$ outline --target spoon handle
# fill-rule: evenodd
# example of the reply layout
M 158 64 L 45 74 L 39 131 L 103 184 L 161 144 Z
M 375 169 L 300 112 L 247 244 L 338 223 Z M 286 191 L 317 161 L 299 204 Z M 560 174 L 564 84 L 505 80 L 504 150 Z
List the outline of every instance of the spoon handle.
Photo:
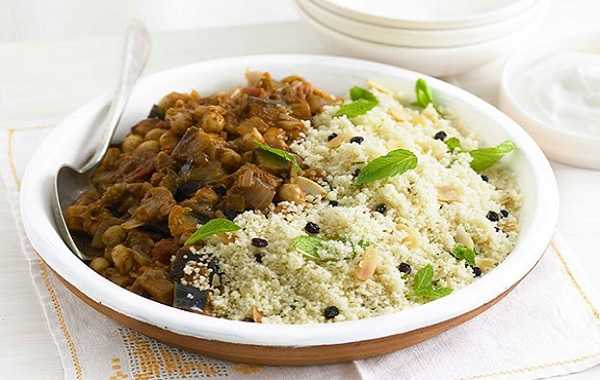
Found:
M 114 134 L 120 119 L 127 104 L 132 91 L 137 80 L 141 75 L 145 67 L 149 57 L 151 43 L 149 34 L 142 22 L 137 20 L 133 20 L 128 27 L 124 48 L 121 71 L 118 84 L 115 91 L 108 113 L 103 123 L 102 135 L 99 146 L 89 161 L 79 169 L 79 173 L 84 173 L 92 169 L 99 163 L 109 147 Z

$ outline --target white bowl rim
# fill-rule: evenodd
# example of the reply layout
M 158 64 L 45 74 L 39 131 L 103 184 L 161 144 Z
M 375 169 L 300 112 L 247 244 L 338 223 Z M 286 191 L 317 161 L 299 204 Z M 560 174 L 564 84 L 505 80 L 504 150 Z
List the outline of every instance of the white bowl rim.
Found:
M 425 78 L 433 89 L 459 98 L 470 106 L 485 112 L 488 117 L 504 127 L 504 131 L 515 143 L 533 169 L 531 174 L 544 186 L 538 186 L 535 195 L 546 208 L 537 206 L 530 222 L 536 226 L 536 234 L 523 239 L 509 256 L 495 269 L 480 279 L 448 296 L 430 303 L 399 312 L 361 320 L 333 323 L 300 325 L 254 324 L 199 315 L 160 304 L 135 294 L 110 282 L 97 274 L 71 253 L 52 227 L 41 228 L 38 218 L 42 211 L 35 206 L 40 195 L 35 190 L 45 178 L 34 169 L 35 162 L 43 162 L 54 141 L 68 126 L 79 118 L 100 109 L 108 103 L 109 95 L 98 97 L 74 112 L 55 128 L 33 156 L 22 181 L 21 208 L 25 230 L 32 244 L 44 260 L 53 270 L 92 300 L 126 316 L 178 334 L 232 343 L 272 346 L 314 346 L 349 343 L 380 338 L 403 333 L 443 322 L 475 309 L 494 299 L 519 281 L 533 268 L 544 252 L 554 232 L 558 217 L 558 193 L 553 173 L 548 162 L 537 145 L 517 124 L 495 108 L 473 95 L 452 85 L 425 75 L 391 66 L 367 61 L 341 57 L 310 55 L 254 55 L 212 60 L 170 69 L 147 76 L 142 81 L 150 80 L 181 71 L 210 67 L 218 68 L 230 64 L 237 65 L 241 62 L 250 67 L 260 67 L 260 65 L 311 62 L 342 70 L 359 65 L 393 77 Z
M 358 20 L 340 13 L 338 10 L 334 10 L 325 6 L 318 1 L 314 0 L 294 0 L 297 2 L 308 2 L 322 10 L 338 17 L 342 17 L 354 22 L 366 25 L 367 26 L 373 26 L 384 29 L 389 29 L 404 30 L 414 32 L 436 32 L 441 33 L 445 32 L 468 31 L 476 31 L 494 26 L 499 24 L 503 24 L 511 21 L 511 18 L 504 18 L 492 23 L 480 24 L 471 25 L 459 28 L 430 28 L 426 27 L 412 28 L 404 26 L 396 26 L 384 25 L 364 20 Z M 528 12 L 531 12 L 542 5 L 543 0 L 531 0 L 531 3 L 518 14 L 514 16 L 516 18 Z
M 331 26 L 325 25 L 319 20 L 302 8 L 299 2 L 297 7 L 308 22 L 328 33 L 332 34 L 339 38 L 345 39 L 348 43 L 361 43 L 372 49 L 379 48 L 403 50 L 407 52 L 451 52 L 455 54 L 463 53 L 468 54 L 473 49 L 477 49 L 484 48 L 508 41 L 520 36 L 525 32 L 529 32 L 537 27 L 543 15 L 543 9 L 538 9 L 539 12 L 534 15 L 531 23 L 522 29 L 515 30 L 502 36 L 478 42 L 473 43 L 449 46 L 419 46 L 397 45 L 384 42 L 376 42 L 363 38 L 356 37 L 335 29 Z
M 419 48 L 449 48 L 482 43 L 504 37 L 527 26 L 536 20 L 543 11 L 542 3 L 537 0 L 528 8 L 514 17 L 492 24 L 480 25 L 467 28 L 455 29 L 410 29 L 377 25 L 352 19 L 324 7 L 311 0 L 296 0 L 296 5 L 300 12 L 305 13 L 313 19 L 333 30 L 359 40 L 392 46 Z
M 509 5 L 493 11 L 481 13 L 472 17 L 460 18 L 439 18 L 434 20 L 418 19 L 405 19 L 395 18 L 362 12 L 351 8 L 345 7 L 330 0 L 309 0 L 319 5 L 332 11 L 358 21 L 370 23 L 374 25 L 397 27 L 412 29 L 458 29 L 490 24 L 509 18 L 521 12 L 533 2 L 538 0 L 518 0 Z

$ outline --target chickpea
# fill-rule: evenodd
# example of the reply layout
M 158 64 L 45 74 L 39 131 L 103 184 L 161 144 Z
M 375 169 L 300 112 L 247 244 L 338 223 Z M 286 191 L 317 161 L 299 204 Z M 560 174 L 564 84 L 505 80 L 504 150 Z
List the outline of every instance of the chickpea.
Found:
M 208 187 L 204 187 L 195 192 L 193 199 L 194 201 L 201 204 L 205 204 L 213 206 L 219 201 L 219 196 L 212 188 Z
M 122 274 L 126 274 L 130 272 L 133 267 L 134 263 L 134 259 L 131 250 L 123 245 L 119 244 L 111 250 L 111 256 L 113 260 L 115 266 L 118 271 Z
M 311 117 L 311 110 L 310 106 L 308 102 L 302 99 L 297 99 L 296 101 L 290 104 L 289 105 L 294 116 L 295 116 L 302 119 L 307 119 Z
M 267 129 L 263 136 L 267 144 L 273 147 L 281 149 L 287 149 L 286 138 L 286 132 L 279 128 L 272 127 Z
M 159 139 L 163 134 L 167 132 L 165 129 L 159 128 L 155 128 L 146 133 L 145 137 L 144 138 L 146 141 L 151 140 L 159 141 Z
M 240 146 L 243 150 L 247 151 L 252 150 L 256 148 L 256 142 L 263 143 L 265 142 L 264 138 L 260 132 L 255 128 L 253 128 L 247 133 L 242 136 L 240 142 Z
M 126 286 L 132 283 L 133 279 L 130 276 L 119 273 L 116 269 L 111 267 L 111 268 L 106 269 L 103 275 L 111 281 L 122 287 Z
M 228 148 L 224 148 L 221 154 L 221 158 L 220 160 L 225 167 L 230 170 L 234 170 L 240 167 L 242 163 L 242 157 L 238 153 L 233 150 Z
M 237 130 L 237 134 L 243 135 L 247 133 L 253 129 L 251 128 L 256 128 L 259 132 L 263 133 L 270 127 L 264 120 L 257 116 L 253 116 L 241 122 Z
M 95 271 L 99 273 L 103 272 L 105 270 L 110 267 L 111 264 L 106 258 L 102 257 L 95 257 L 90 263 L 90 267 Z
M 241 157 L 242 157 L 242 161 L 246 163 L 249 162 L 253 162 L 254 158 L 254 155 L 252 151 L 248 151 L 248 152 L 243 153 Z
M 277 126 L 281 128 L 286 131 L 300 131 L 304 129 L 304 123 L 300 120 L 294 119 L 290 119 L 288 120 L 279 120 L 277 124 Z
M 136 262 L 140 265 L 145 266 L 150 265 L 152 262 L 151 258 L 147 255 L 139 251 L 133 250 L 131 250 L 132 256 L 135 261 Z
M 111 257 L 111 252 L 112 248 L 106 248 L 104 251 L 103 256 L 101 257 L 103 257 L 107 260 L 112 264 L 113 264 L 112 255 Z
M 278 194 L 280 199 L 284 201 L 288 201 L 298 203 L 304 203 L 305 197 L 304 193 L 298 185 L 294 184 L 283 184 L 279 190 Z
M 198 119 L 201 119 L 208 109 L 208 106 L 204 105 L 197 105 L 193 111 L 194 116 Z
M 141 151 L 143 150 L 150 151 L 158 152 L 160 149 L 160 145 L 158 141 L 153 140 L 149 140 L 140 144 L 136 149 L 136 150 Z
M 169 152 L 172 151 L 177 144 L 178 143 L 178 139 L 176 135 L 170 131 L 167 131 L 167 132 L 161 135 L 159 139 L 160 148 L 165 151 Z
M 156 127 L 158 123 L 156 119 L 144 119 L 138 123 L 132 128 L 132 132 L 140 136 L 144 136 L 147 132 Z
M 202 119 L 202 127 L 206 132 L 213 133 L 218 133 L 222 131 L 225 126 L 225 119 L 223 115 L 214 110 L 209 108 L 209 110 L 203 114 Z
M 131 152 L 137 148 L 143 141 L 143 139 L 141 136 L 133 134 L 129 134 L 125 139 L 122 144 L 122 148 L 124 152 Z
M 103 233 L 102 240 L 103 244 L 107 247 L 113 247 L 121 243 L 125 240 L 127 234 L 125 230 L 119 225 L 115 225 L 110 227 Z
M 167 111 L 166 120 L 170 122 L 171 127 L 171 131 L 177 135 L 183 135 L 188 128 L 192 126 L 194 121 L 192 115 L 188 113 L 175 109 L 170 109 Z
M 158 105 L 162 110 L 167 110 L 172 107 L 176 105 L 177 101 L 182 100 L 188 99 L 188 95 L 183 93 L 171 92 L 163 97 L 159 102 Z

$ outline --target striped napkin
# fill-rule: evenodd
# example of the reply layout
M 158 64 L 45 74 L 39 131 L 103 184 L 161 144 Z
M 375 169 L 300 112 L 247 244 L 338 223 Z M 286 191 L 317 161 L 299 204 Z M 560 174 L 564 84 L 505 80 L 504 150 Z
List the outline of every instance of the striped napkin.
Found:
M 600 363 L 600 303 L 585 280 L 574 256 L 557 234 L 536 268 L 504 299 L 482 315 L 432 339 L 401 351 L 372 359 L 334 365 L 307 367 L 269 367 L 235 364 L 202 356 L 171 347 L 119 325 L 92 309 L 70 293 L 40 259 L 24 235 L 19 212 L 19 182 L 29 158 L 51 127 L 2 130 L 0 142 L 4 156 L 0 161 L 0 169 L 14 213 L 23 252 L 30 265 L 31 274 L 63 364 L 65 379 L 139 380 L 246 379 L 398 379 L 429 380 L 433 379 L 468 380 L 491 379 L 498 380 L 537 379 L 577 372 Z

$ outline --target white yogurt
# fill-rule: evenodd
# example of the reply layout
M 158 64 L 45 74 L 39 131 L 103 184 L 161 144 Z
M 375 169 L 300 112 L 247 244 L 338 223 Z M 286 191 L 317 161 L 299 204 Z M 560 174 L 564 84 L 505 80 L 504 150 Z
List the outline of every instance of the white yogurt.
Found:
M 560 51 L 544 57 L 513 76 L 511 83 L 513 95 L 526 112 L 531 114 L 545 124 L 554 128 L 563 129 L 590 135 L 600 136 L 600 54 L 571 51 Z

